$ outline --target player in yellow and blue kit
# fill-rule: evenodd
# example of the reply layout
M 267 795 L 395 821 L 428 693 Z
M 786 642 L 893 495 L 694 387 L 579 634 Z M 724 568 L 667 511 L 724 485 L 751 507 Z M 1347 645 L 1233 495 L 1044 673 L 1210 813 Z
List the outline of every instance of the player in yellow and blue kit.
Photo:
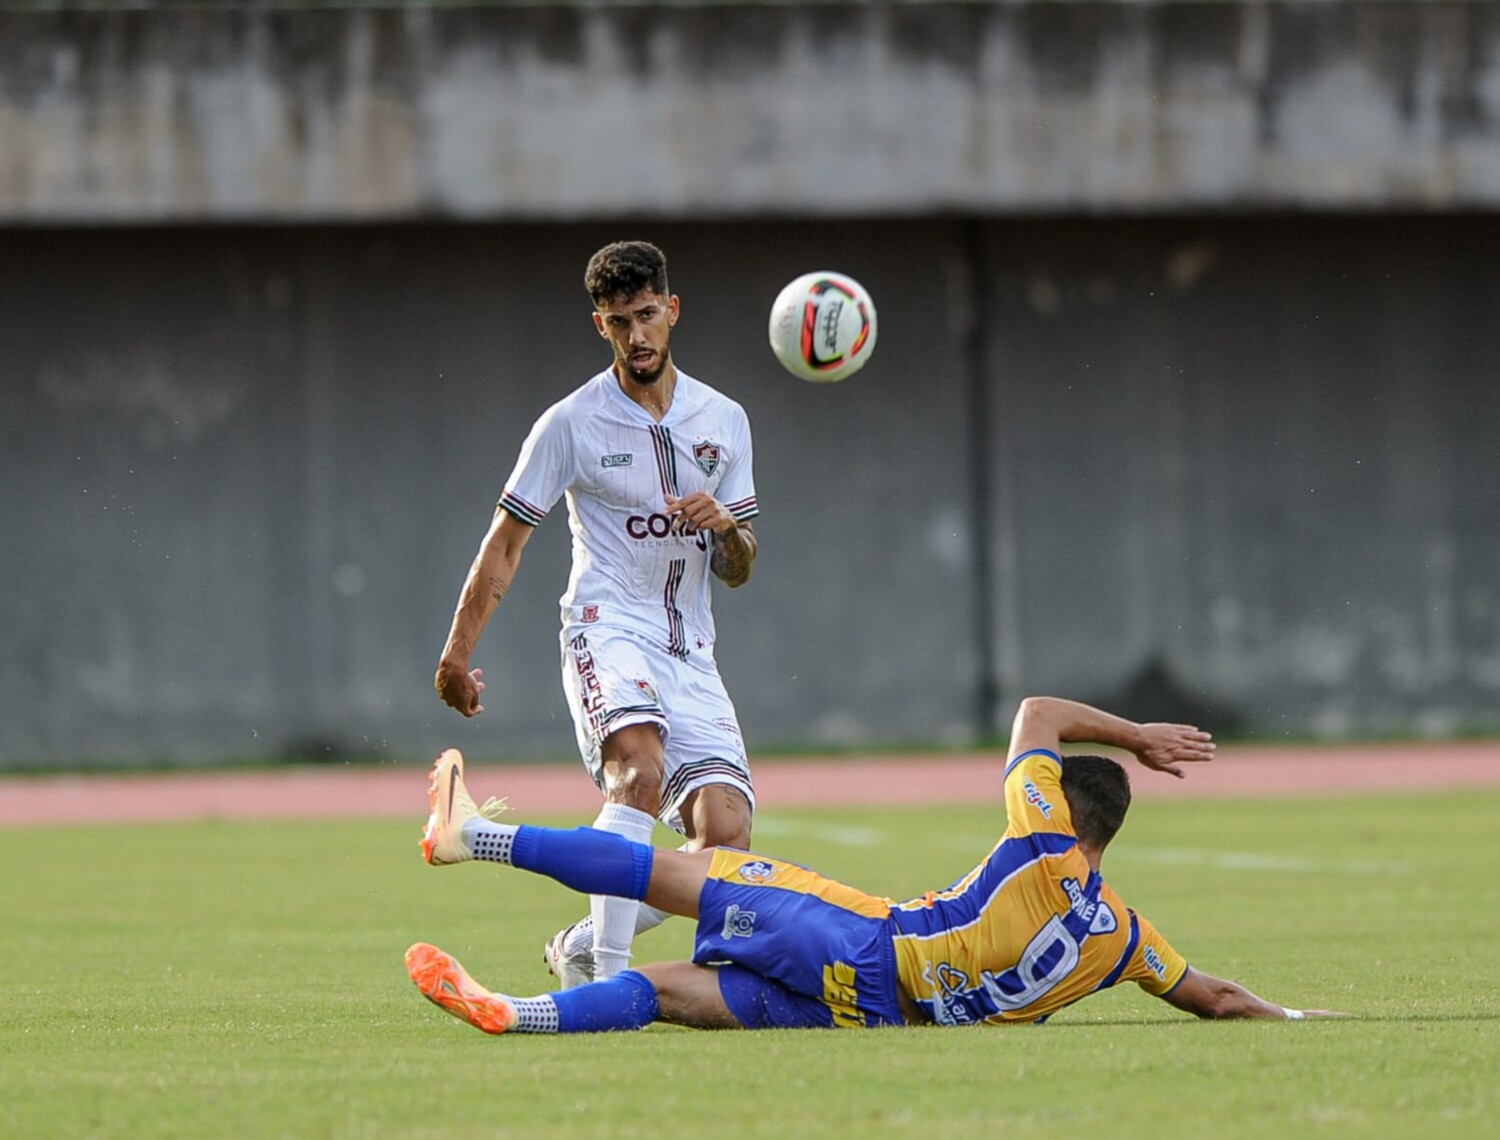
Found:
M 423 855 L 434 865 L 482 858 L 545 874 L 580 892 L 630 897 L 699 921 L 692 962 L 657 963 L 571 990 L 525 999 L 494 993 L 476 983 L 450 955 L 424 942 L 407 951 L 407 970 L 425 997 L 486 1032 L 584 1032 L 638 1028 L 657 1020 L 703 1028 L 853 1028 L 913 1024 L 956 1026 L 1039 1021 L 1093 992 L 1127 981 L 1198 1017 L 1342 1017 L 1329 1011 L 1288 1009 L 1260 998 L 1237 984 L 1192 969 L 1146 919 L 1127 906 L 1099 875 L 1101 856 L 1124 820 L 1131 796 L 1121 765 L 1101 756 L 1062 756 L 1061 744 L 1091 741 L 1130 750 L 1146 767 L 1181 777 L 1183 764 L 1211 760 L 1214 747 L 1209 734 L 1187 725 L 1134 723 L 1076 702 L 1029 697 L 1016 713 L 1004 781 L 1007 829 L 983 862 L 948 888 L 900 903 L 866 894 L 792 863 L 729 848 L 667 853 L 589 828 L 569 831 L 496 823 L 479 814 L 462 781 L 462 757 L 450 749 L 434 766 Z
M 1009 827 L 987 859 L 952 887 L 894 907 L 895 945 L 903 985 L 933 1023 L 948 1025 L 1039 1020 L 1094 991 L 1131 980 L 1157 996 L 1169 994 L 1188 972 L 1185 961 L 1146 920 L 1128 908 L 1102 879 L 1075 827 L 1066 782 L 1090 786 L 1071 799 L 1108 805 L 1099 815 L 1122 819 L 1129 800 L 1129 786 L 1119 765 L 1099 756 L 1075 756 L 1063 761 L 1054 749 L 1036 748 L 1012 756 L 1006 768 L 1005 797 Z M 1102 825 L 1090 820 L 1085 833 Z M 1014 963 L 998 971 L 995 963 Z

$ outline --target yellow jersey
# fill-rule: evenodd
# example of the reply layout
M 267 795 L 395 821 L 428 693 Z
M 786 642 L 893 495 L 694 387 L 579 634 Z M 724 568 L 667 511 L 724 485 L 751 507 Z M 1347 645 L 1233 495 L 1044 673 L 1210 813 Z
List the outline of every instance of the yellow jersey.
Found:
M 1186 976 L 1187 964 L 1146 919 L 1126 906 L 1080 853 L 1061 785 L 1062 759 L 1050 750 L 1033 750 L 1015 758 L 1007 767 L 1004 784 L 1008 828 L 985 860 L 947 889 L 892 905 L 897 965 L 901 985 L 936 1024 L 947 1026 L 1041 1020 L 1087 995 L 1123 981 L 1135 982 L 1152 995 L 1165 995 Z

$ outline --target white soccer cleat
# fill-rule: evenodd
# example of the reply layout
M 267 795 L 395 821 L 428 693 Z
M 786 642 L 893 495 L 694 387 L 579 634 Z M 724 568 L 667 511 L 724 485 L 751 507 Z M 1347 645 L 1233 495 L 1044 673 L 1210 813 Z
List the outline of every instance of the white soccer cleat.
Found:
M 464 784 L 464 759 L 457 749 L 447 749 L 437 758 L 432 769 L 429 790 L 431 811 L 421 843 L 424 858 L 429 865 L 448 865 L 474 858 L 462 837 L 463 826 L 470 819 L 481 814 Z
M 592 947 L 571 955 L 565 952 L 567 937 L 577 924 L 557 932 L 546 944 L 543 955 L 550 974 L 558 979 L 560 990 L 568 990 L 592 983 L 595 977 Z

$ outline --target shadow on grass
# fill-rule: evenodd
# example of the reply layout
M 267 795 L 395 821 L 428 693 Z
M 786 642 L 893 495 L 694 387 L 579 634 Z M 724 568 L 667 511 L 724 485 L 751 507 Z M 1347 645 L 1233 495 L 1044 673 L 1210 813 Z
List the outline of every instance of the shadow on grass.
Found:
M 1500 1021 L 1500 1012 L 1457 1012 L 1437 1014 L 1369 1014 L 1351 1013 L 1349 1017 L 1333 1019 L 1312 1019 L 1316 1021 L 1334 1021 L 1388 1024 L 1434 1024 L 1471 1022 L 1478 1023 Z M 1188 1027 L 1214 1023 L 1214 1019 L 1198 1019 L 1190 1017 L 1127 1017 L 1092 1020 L 1072 1020 L 1048 1023 L 1039 1027 L 1052 1031 L 1101 1027 L 1146 1026 L 1167 1026 Z M 1237 1023 L 1250 1023 L 1253 1019 L 1240 1019 Z

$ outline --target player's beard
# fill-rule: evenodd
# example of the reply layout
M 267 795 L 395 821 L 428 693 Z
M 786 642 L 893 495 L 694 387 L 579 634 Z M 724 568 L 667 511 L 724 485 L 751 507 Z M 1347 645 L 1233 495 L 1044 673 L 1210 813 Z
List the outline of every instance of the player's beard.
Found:
M 645 386 L 651 386 L 659 379 L 664 372 L 670 359 L 670 333 L 659 350 L 655 350 L 657 354 L 657 363 L 654 369 L 648 372 L 642 371 L 635 368 L 629 363 L 628 355 L 619 362 L 624 370 L 635 383 Z

